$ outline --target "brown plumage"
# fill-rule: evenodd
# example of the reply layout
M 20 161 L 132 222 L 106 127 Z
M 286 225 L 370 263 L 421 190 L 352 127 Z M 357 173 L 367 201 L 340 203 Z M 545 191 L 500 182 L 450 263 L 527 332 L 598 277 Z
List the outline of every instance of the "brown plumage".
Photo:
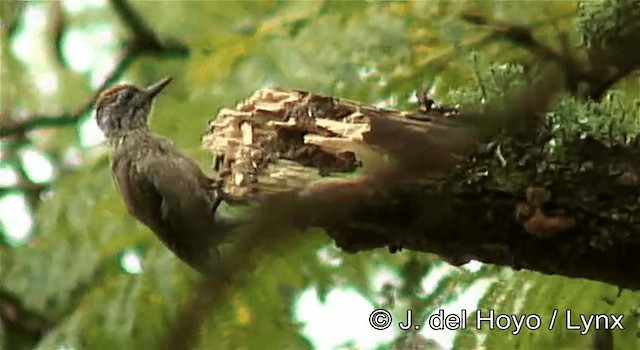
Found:
M 215 212 L 220 201 L 215 181 L 204 174 L 196 163 L 182 153 L 169 141 L 152 133 L 148 126 L 148 119 L 154 98 L 172 79 L 166 78 L 145 89 L 140 89 L 132 85 L 119 85 L 103 92 L 96 101 L 96 119 L 100 128 L 108 139 L 112 147 L 112 175 L 130 214 L 151 229 L 165 245 L 182 260 L 193 268 L 203 273 L 215 273 L 219 258 L 218 245 L 230 228 L 215 217 Z

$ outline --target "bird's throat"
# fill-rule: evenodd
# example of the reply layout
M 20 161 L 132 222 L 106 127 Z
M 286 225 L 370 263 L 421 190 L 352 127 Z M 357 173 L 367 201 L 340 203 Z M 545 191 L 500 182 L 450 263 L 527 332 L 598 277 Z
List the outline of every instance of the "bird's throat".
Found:
M 153 137 L 149 129 L 146 127 L 132 130 L 122 131 L 113 134 L 108 137 L 108 141 L 110 145 L 115 151 L 119 150 L 119 149 L 146 143 L 146 140 Z

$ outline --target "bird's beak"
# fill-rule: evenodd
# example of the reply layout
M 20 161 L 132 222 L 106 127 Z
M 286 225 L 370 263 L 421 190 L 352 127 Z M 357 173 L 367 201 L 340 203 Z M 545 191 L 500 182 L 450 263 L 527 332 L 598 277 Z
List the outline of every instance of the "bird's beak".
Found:
M 145 92 L 143 100 L 146 101 L 151 100 L 159 93 L 172 81 L 172 77 L 167 77 L 148 87 L 144 90 Z

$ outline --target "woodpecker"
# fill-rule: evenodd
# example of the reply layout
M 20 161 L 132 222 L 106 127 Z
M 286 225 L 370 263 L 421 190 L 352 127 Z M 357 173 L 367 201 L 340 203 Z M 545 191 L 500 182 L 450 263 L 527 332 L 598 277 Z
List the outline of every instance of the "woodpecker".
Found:
M 206 274 L 214 273 L 219 265 L 220 255 L 218 248 L 234 225 L 215 216 L 216 210 L 222 199 L 218 182 L 204 174 L 196 162 L 186 156 L 168 140 L 153 133 L 149 128 L 148 123 L 153 103 L 157 95 L 171 82 L 172 78 L 167 77 L 144 89 L 128 84 L 117 85 L 101 93 L 96 102 L 96 121 L 111 146 L 111 168 L 114 181 L 130 214 L 153 231 L 156 235 L 177 257 L 197 271 Z

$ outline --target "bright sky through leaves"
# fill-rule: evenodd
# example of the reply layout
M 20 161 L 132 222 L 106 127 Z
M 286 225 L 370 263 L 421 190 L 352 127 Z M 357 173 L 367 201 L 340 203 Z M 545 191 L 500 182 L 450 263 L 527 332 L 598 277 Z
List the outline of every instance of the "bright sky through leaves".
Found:
M 122 268 L 128 273 L 133 274 L 138 274 L 142 272 L 142 263 L 139 255 L 134 251 L 126 251 L 122 256 L 120 260 Z
M 33 220 L 29 212 L 24 196 L 16 194 L 9 194 L 0 198 L 0 220 L 11 244 L 18 245 L 26 242 L 33 227 Z

